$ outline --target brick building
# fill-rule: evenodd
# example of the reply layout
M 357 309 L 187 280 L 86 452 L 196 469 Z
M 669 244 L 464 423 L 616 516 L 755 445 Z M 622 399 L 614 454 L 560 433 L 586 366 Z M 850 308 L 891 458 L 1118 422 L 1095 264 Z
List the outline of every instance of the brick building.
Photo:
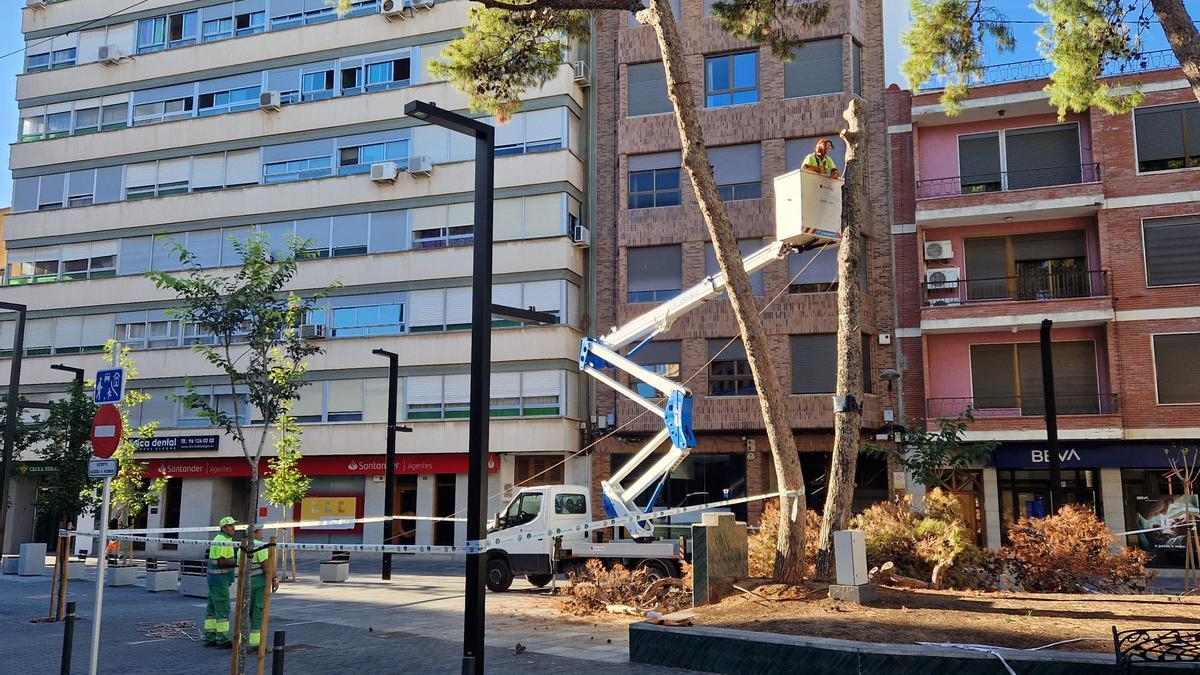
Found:
M 1148 56 L 1146 72 L 1136 74 L 1146 98 L 1132 113 L 1111 115 L 1097 109 L 1058 120 L 1045 92 L 1044 64 L 1029 62 L 990 69 L 987 76 L 1013 80 L 974 87 L 959 116 L 947 116 L 935 90 L 914 94 L 891 87 L 887 93 L 899 345 L 904 363 L 903 404 L 909 419 L 951 418 L 974 406 L 976 419 L 968 436 L 1000 442 L 988 466 L 946 477 L 965 496 L 984 544 L 999 545 L 1009 521 L 1045 512 L 1050 490 L 1038 330 L 1043 319 L 1053 320 L 1052 349 L 1065 499 L 1094 507 L 1114 532 L 1135 529 L 1172 508 L 1164 449 L 1193 446 L 1200 435 L 1200 389 L 1193 364 L 1200 349 L 1200 312 L 1195 295 L 1200 279 L 1200 159 L 1193 145 L 1200 126 L 1200 106 L 1167 52 Z M 1130 543 L 1156 549 L 1156 563 L 1169 565 L 1182 555 L 1163 540 L 1130 538 Z
M 857 96 L 864 103 L 868 149 L 865 161 L 870 198 L 864 209 L 866 299 L 862 327 L 867 353 L 864 430 L 880 429 L 896 400 L 877 376 L 894 363 L 890 345 L 893 321 L 891 258 L 886 226 L 887 196 L 880 9 L 878 3 L 837 0 L 824 24 L 805 30 L 807 42 L 786 65 L 767 49 L 726 35 L 709 15 L 711 4 L 697 0 L 675 5 L 712 164 L 745 255 L 774 235 L 772 177 L 797 168 L 818 137 L 834 138 L 839 166 L 845 150 L 837 136 L 847 98 Z M 596 87 L 616 95 L 598 97 L 596 126 L 595 305 L 589 333 L 599 335 L 672 297 L 716 271 L 709 237 L 689 182 L 680 170 L 679 141 L 652 28 L 638 25 L 626 15 L 608 14 L 599 19 L 596 44 Z M 694 394 L 698 446 L 672 474 L 657 505 L 674 506 L 760 493 L 773 487 L 775 479 L 759 406 L 739 342 L 726 346 L 739 333 L 728 302 L 713 302 L 680 319 L 670 330 L 636 353 L 634 359 L 667 376 L 687 381 Z M 832 403 L 836 322 L 836 251 L 827 250 L 817 255 L 794 255 L 751 277 L 779 374 L 786 392 L 812 504 L 821 505 L 832 443 Z M 662 424 L 639 407 L 598 386 L 595 430 L 603 437 L 592 454 L 595 497 L 600 498 L 599 484 Z M 856 499 L 866 503 L 886 497 L 889 483 L 886 464 L 862 458 Z M 734 509 L 754 521 L 761 502 Z

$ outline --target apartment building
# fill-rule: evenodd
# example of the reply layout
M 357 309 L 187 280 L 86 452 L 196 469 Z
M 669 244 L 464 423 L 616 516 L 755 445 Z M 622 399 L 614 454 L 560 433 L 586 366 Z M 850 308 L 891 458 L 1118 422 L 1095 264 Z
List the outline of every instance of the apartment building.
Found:
M 157 437 L 142 452 L 150 474 L 172 476 L 162 497 L 143 519 L 149 527 L 202 526 L 247 506 L 248 468 L 235 444 L 171 397 L 189 377 L 221 407 L 238 397 L 190 347 L 213 338 L 166 315 L 174 303 L 143 276 L 146 271 L 179 269 L 170 246 L 180 242 L 213 270 L 239 265 L 234 243 L 257 230 L 282 249 L 292 235 L 311 242 L 292 287 L 300 293 L 341 282 L 304 329 L 325 351 L 310 360 L 310 379 L 293 411 L 303 426 L 303 471 L 313 478 L 310 499 L 291 513 L 261 511 L 271 517 L 373 516 L 383 513 L 388 362 L 370 353 L 380 347 L 400 354 L 400 419 L 415 430 L 398 438 L 395 512 L 422 517 L 461 515 L 465 507 L 474 142 L 402 115 L 404 103 L 422 99 L 466 114 L 466 98 L 428 72 L 428 64 L 466 23 L 467 1 L 359 2 L 342 18 L 323 0 L 149 1 L 118 11 L 101 0 L 65 0 L 24 10 L 25 73 L 19 76 L 20 141 L 13 146 L 14 204 L 5 226 L 9 255 L 2 296 L 29 306 L 22 385 L 25 394 L 42 401 L 62 394 L 67 377 L 49 366 L 61 362 L 95 372 L 110 338 L 131 348 L 139 373 L 134 385 L 153 396 L 133 414 L 132 423 L 159 422 Z M 497 130 L 494 299 L 500 303 L 554 313 L 559 322 L 541 327 L 497 320 L 493 344 L 490 506 L 494 512 L 514 486 L 544 471 L 539 481 L 590 482 L 587 457 L 580 457 L 583 398 L 575 362 L 588 295 L 588 248 L 573 240 L 587 205 L 589 84 L 565 63 L 558 76 L 529 94 L 521 111 Z M 464 522 L 403 520 L 395 543 L 463 544 Z M 381 543 L 382 523 L 342 529 L 323 527 L 300 531 L 301 541 Z M 11 357 L 13 321 L 0 322 L 0 347 Z
M 865 365 L 864 429 L 872 433 L 894 417 L 896 392 L 889 392 L 878 373 L 893 366 L 890 243 L 888 237 L 881 20 L 878 2 L 834 1 L 827 21 L 804 31 L 805 44 L 788 64 L 772 56 L 769 49 L 725 34 L 711 16 L 711 3 L 687 0 L 674 4 L 711 161 L 744 254 L 758 249 L 774 235 L 773 177 L 797 168 L 821 136 L 834 140 L 836 163 L 841 167 L 845 148 L 837 137 L 846 101 L 856 96 L 864 105 L 868 150 L 865 162 L 869 199 L 864 210 L 866 298 L 862 324 Z M 653 30 L 624 15 L 603 16 L 597 30 L 597 88 L 612 95 L 598 98 L 596 144 L 596 319 L 590 332 L 599 335 L 673 297 L 717 271 L 708 233 L 680 161 L 679 140 Z M 656 505 L 679 506 L 762 493 L 774 488 L 775 478 L 759 405 L 729 303 L 717 300 L 677 320 L 672 328 L 637 350 L 631 358 L 665 376 L 687 382 L 695 397 L 694 422 L 699 444 L 666 481 Z M 831 449 L 837 318 L 835 249 L 792 256 L 750 277 L 785 391 L 812 504 L 822 505 Z M 595 499 L 600 499 L 599 481 L 606 478 L 659 429 L 662 422 L 601 386 L 596 394 Z M 886 463 L 860 456 L 857 499 L 864 504 L 887 497 L 891 480 Z M 762 505 L 758 502 L 734 507 L 739 516 L 755 522 Z M 676 516 L 662 531 L 689 521 Z
M 894 86 L 887 93 L 900 350 L 905 363 L 903 390 L 907 416 L 929 423 L 975 409 L 968 437 L 1000 442 L 990 463 L 981 469 L 946 474 L 946 484 L 963 493 L 984 544 L 1000 545 L 1007 525 L 1022 516 L 1045 514 L 1050 491 L 1039 331 L 1043 319 L 1053 320 L 1052 357 L 1065 499 L 1092 507 L 1116 533 L 1145 527 L 1178 507 L 1179 484 L 1167 481 L 1167 450 L 1195 446 L 1200 434 L 1200 389 L 1193 365 L 1200 350 L 1200 313 L 1195 294 L 1200 277 L 1200 215 L 1195 200 L 1200 181 L 1196 145 L 1200 108 L 1169 52 L 1153 52 L 1136 75 L 1146 99 L 1129 114 L 1110 114 L 1094 109 L 1058 120 L 1043 91 L 1048 71 L 1041 61 L 989 67 L 986 85 L 974 87 L 959 116 L 948 116 L 938 101 L 940 91 L 906 92 Z M 1173 548 L 1169 535 L 1129 536 L 1129 543 L 1151 549 L 1159 565 L 1181 564 L 1183 550 Z

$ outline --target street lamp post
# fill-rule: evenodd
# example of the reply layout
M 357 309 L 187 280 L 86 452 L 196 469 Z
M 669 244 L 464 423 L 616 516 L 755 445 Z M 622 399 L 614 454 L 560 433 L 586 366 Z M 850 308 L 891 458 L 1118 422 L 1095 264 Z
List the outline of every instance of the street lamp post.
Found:
M 11 359 L 2 455 L 0 453 L 0 551 L 4 550 L 9 496 L 8 492 L 16 429 L 19 416 L 18 404 L 20 383 L 20 375 L 23 352 L 23 342 L 25 329 L 27 306 L 23 304 L 0 302 L 0 309 L 15 311 L 17 315 L 13 343 L 13 354 Z
M 394 537 L 394 500 L 396 433 L 414 431 L 410 426 L 397 426 L 398 388 L 398 354 L 387 350 L 376 348 L 372 353 L 389 359 L 389 380 L 386 449 L 384 528 L 384 544 L 391 544 Z M 382 563 L 382 580 L 390 580 L 392 569 L 392 553 L 384 552 Z

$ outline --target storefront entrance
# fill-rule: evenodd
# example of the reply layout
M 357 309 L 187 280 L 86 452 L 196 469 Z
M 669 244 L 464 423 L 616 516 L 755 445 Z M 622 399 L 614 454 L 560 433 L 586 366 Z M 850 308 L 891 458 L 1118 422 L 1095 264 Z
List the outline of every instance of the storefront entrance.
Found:
M 1049 470 L 1002 470 L 998 472 L 999 499 L 1003 542 L 1008 544 L 1007 531 L 1011 525 L 1022 518 L 1038 518 L 1051 515 L 1050 502 L 1051 483 Z M 1098 476 L 1098 471 L 1093 469 L 1062 469 L 1060 473 L 1064 502 L 1084 505 L 1095 513 L 1099 519 L 1103 517 Z

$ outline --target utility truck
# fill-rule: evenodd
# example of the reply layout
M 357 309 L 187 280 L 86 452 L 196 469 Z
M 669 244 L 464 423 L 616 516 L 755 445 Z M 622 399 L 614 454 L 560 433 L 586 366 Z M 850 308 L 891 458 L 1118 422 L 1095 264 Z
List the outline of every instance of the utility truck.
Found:
M 589 487 L 577 485 L 547 485 L 521 488 L 494 520 L 487 539 L 502 542 L 487 548 L 487 587 L 496 592 L 508 590 L 515 575 L 523 575 L 536 587 L 549 584 L 555 574 L 574 571 L 594 557 L 608 564 L 619 562 L 631 569 L 646 569 L 652 577 L 679 576 L 679 562 L 690 557 L 684 540 L 656 540 L 649 517 L 668 477 L 696 445 L 692 417 L 692 393 L 683 384 L 657 374 L 629 359 L 643 346 L 669 329 L 676 319 L 726 292 L 725 273 L 720 272 L 599 338 L 582 338 L 579 355 L 580 370 L 663 420 L 663 427 L 601 485 L 607 518 L 621 518 L 632 538 L 599 543 L 591 542 L 591 527 L 581 528 L 593 520 Z M 776 240 L 742 259 L 746 273 L 752 273 L 793 253 L 834 244 L 840 240 L 842 180 L 799 169 L 775 178 Z M 654 390 L 660 398 L 647 398 L 604 371 L 612 367 Z M 670 448 L 628 485 L 624 482 L 667 442 Z M 634 502 L 650 488 L 654 488 L 645 507 Z

